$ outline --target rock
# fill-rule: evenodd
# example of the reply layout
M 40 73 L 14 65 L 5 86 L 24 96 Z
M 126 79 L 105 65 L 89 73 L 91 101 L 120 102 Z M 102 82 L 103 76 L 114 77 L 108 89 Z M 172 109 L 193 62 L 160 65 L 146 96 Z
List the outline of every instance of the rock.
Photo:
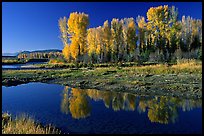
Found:
M 87 67 L 87 70 L 93 70 L 95 68 L 91 67 Z
M 150 77 L 154 75 L 152 74 L 149 74 L 145 75 L 145 77 Z
M 123 75 L 115 75 L 115 77 L 121 77 Z
M 96 81 L 95 85 L 99 85 L 101 83 L 97 82 Z
M 78 83 L 81 85 L 83 85 L 87 83 L 88 82 L 84 80 Z
M 148 89 L 150 89 L 149 85 L 147 88 Z M 154 92 L 154 91 L 153 90 L 153 92 Z
M 194 89 L 198 89 L 200 88 L 196 86 L 195 88 L 194 86 Z

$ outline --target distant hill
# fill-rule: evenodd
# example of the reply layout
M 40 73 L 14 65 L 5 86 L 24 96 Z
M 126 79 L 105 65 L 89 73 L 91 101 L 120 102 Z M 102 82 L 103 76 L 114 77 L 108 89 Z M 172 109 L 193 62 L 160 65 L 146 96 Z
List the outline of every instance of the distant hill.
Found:
M 42 50 L 28 51 L 23 51 L 19 53 L 23 53 L 28 54 L 31 53 L 37 53 L 38 52 L 43 53 L 56 52 L 62 52 L 62 50 L 56 49 L 49 49 L 47 50 Z
M 56 52 L 62 52 L 62 50 L 56 49 L 50 49 L 46 50 L 42 50 L 28 51 L 24 51 L 13 53 L 2 53 L 2 57 L 5 58 L 14 58 L 18 56 L 19 54 L 23 53 L 23 54 L 38 53 L 46 53 L 46 54 L 51 52 L 55 53 Z
M 62 52 L 62 50 L 56 49 L 50 49 L 46 50 L 42 50 L 28 51 L 24 51 L 13 53 L 2 53 L 2 56 L 18 56 L 18 54 L 23 53 L 27 54 L 31 53 L 42 52 L 40 53 L 44 52 L 42 53 L 56 52 Z

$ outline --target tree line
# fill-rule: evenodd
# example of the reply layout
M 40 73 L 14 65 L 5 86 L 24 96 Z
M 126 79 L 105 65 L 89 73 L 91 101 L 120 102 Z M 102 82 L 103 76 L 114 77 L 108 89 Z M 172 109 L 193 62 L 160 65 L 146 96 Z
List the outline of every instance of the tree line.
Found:
M 21 53 L 17 55 L 18 59 L 45 59 L 56 58 L 63 57 L 62 53 L 60 52 L 36 52 L 34 53 Z
M 107 19 L 103 24 L 104 25 L 94 28 L 88 28 L 89 22 L 89 18 L 88 14 L 78 12 L 74 12 L 70 14 L 69 18 L 64 17 L 59 19 L 59 28 L 61 33 L 60 37 L 64 46 L 62 53 L 67 62 L 88 62 L 93 63 L 114 62 L 118 62 L 137 61 L 145 57 L 149 57 L 150 53 L 158 53 L 154 55 L 159 55 L 163 61 L 169 61 L 175 56 L 175 52 L 178 50 L 185 53 L 189 53 L 193 50 L 199 49 L 201 52 L 202 40 L 202 20 L 194 19 L 189 16 L 182 16 L 182 20 L 178 20 L 178 9 L 173 6 L 163 5 L 165 6 L 151 7 L 147 12 L 147 20 L 142 16 L 138 16 L 136 19 L 132 18 L 126 18 L 120 19 L 113 18 L 110 24 Z

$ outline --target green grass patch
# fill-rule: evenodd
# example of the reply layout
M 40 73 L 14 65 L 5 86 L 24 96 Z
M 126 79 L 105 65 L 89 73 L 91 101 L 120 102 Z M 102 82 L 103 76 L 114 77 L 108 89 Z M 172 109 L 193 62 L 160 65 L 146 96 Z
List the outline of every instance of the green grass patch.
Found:
M 44 82 L 55 83 L 63 85 L 68 85 L 74 87 L 92 88 L 102 90 L 112 90 L 110 91 L 119 90 L 141 93 L 146 92 L 145 88 L 149 90 L 149 94 L 154 90 L 157 94 L 159 91 L 164 92 L 169 91 L 169 94 L 173 92 L 183 92 L 186 94 L 191 94 L 191 96 L 200 98 L 201 97 L 200 93 L 202 89 L 202 62 L 198 61 L 190 60 L 191 61 L 180 62 L 176 64 L 172 65 L 165 64 L 161 64 L 142 66 L 121 67 L 117 66 L 106 67 L 86 68 L 68 68 L 40 70 L 2 70 L 2 84 L 6 86 L 12 85 L 16 85 L 24 83 L 33 82 Z M 194 93 L 196 89 L 199 93 Z

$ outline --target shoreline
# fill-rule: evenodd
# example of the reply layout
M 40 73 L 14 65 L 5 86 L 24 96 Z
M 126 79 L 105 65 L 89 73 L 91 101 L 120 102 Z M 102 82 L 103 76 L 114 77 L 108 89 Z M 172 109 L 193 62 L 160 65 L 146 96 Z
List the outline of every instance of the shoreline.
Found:
M 123 92 L 129 92 L 134 94 L 143 95 L 155 95 L 168 96 L 188 98 L 202 98 L 202 63 L 197 66 L 193 67 L 189 66 L 185 69 L 178 68 L 173 66 L 160 65 L 144 66 L 140 67 L 136 66 L 130 67 L 117 67 L 99 68 L 87 69 L 89 68 L 67 69 L 48 69 L 44 70 L 40 69 L 30 70 L 2 70 L 2 86 L 13 86 L 17 85 L 31 82 L 35 82 L 50 83 L 62 85 L 67 85 L 74 88 L 89 89 L 93 89 L 110 91 Z

